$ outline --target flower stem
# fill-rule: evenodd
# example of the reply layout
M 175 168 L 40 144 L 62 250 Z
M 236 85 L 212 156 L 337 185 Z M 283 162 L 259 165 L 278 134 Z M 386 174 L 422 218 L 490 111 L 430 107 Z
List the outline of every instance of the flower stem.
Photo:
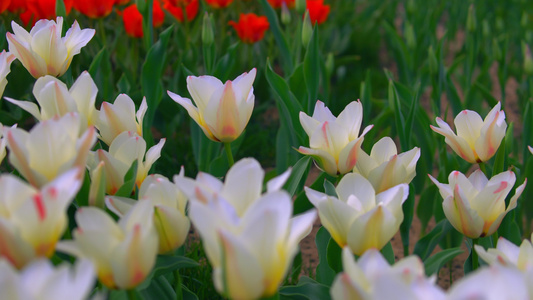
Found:
M 230 142 L 226 142 L 225 141 L 224 146 L 226 153 L 228 159 L 229 167 L 232 167 L 234 164 L 233 154 L 232 154 Z
M 479 162 L 481 163 L 478 163 L 480 170 L 487 176 L 488 174 L 487 173 L 485 164 L 483 162 Z
M 134 289 L 128 289 L 127 292 L 127 299 L 130 300 L 137 300 L 137 298 L 135 294 Z
M 472 239 L 472 246 L 471 250 L 472 260 L 472 271 L 476 270 L 478 268 L 479 264 L 478 255 L 475 249 L 475 245 L 478 245 L 479 243 L 479 238 L 475 238 L 477 239 Z
M 177 269 L 175 270 L 175 274 L 176 288 L 175 286 L 176 298 L 177 300 L 181 300 L 183 299 L 183 295 L 181 283 L 182 281 L 181 277 L 179 273 L 179 269 Z
M 498 241 L 499 237 L 498 231 L 497 230 L 492 234 L 492 238 L 493 248 L 496 248 L 497 246 Z

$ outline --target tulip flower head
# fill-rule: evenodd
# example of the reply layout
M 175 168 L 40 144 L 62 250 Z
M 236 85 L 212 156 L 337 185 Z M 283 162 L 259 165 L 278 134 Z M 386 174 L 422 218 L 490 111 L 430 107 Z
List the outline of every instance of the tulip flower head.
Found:
M 245 14 L 241 13 L 238 22 L 230 21 L 229 20 L 228 24 L 234 27 L 240 39 L 245 43 L 252 44 L 259 41 L 263 38 L 266 31 L 269 27 L 269 23 L 267 17 L 263 16 L 258 16 L 253 13 Z
M 113 6 L 116 1 L 114 0 L 85 0 L 83 1 L 74 1 L 74 8 L 83 14 L 90 18 L 100 18 L 108 16 L 113 10 Z
M 55 118 L 43 121 L 34 126 L 29 132 L 18 128 L 4 128 L 4 133 L 9 151 L 8 160 L 27 181 L 35 187 L 40 187 L 51 181 L 65 171 L 75 167 L 84 168 L 89 151 L 96 141 L 96 130 L 91 126 L 80 136 L 80 119 L 77 113 L 70 113 L 60 118 Z
M 174 4 L 170 0 L 166 0 L 164 4 L 163 8 L 173 15 L 179 22 L 185 21 L 184 15 L 182 10 L 185 9 L 187 19 L 186 20 L 190 22 L 196 17 L 199 9 L 199 0 L 193 0 L 188 2 L 188 4 L 186 0 L 182 5 L 178 0 L 178 5 Z
M 380 252 L 374 249 L 367 250 L 355 263 L 353 255 L 348 247 L 344 247 L 342 254 L 343 272 L 336 276 L 330 291 L 333 300 L 369 299 L 377 300 L 402 299 L 424 300 L 429 299 L 442 300 L 446 299 L 446 294 L 436 284 L 436 275 L 428 278 L 425 275 L 424 265 L 418 256 L 410 256 L 403 259 L 390 266 Z
M 370 181 L 377 194 L 399 184 L 404 183 L 409 184 L 416 174 L 416 164 L 420 156 L 420 149 L 416 147 L 404 153 L 398 154 L 396 146 L 392 139 L 388 137 L 384 137 L 375 144 L 372 148 L 370 155 L 366 154 L 361 148 L 359 155 L 354 171 L 362 175 Z
M 317 213 L 313 210 L 292 218 L 292 201 L 288 193 L 280 189 L 289 177 L 290 170 L 267 182 L 267 192 L 261 195 L 264 172 L 257 161 L 253 159 L 244 159 L 239 161 L 229 170 L 224 183 L 207 173 L 199 173 L 196 181 L 188 178 L 174 177 L 176 183 L 190 199 L 189 216 L 201 236 L 206 254 L 214 270 L 213 275 L 215 286 L 218 292 L 232 299 L 253 299 L 272 296 L 285 276 L 290 264 L 297 252 L 299 241 L 310 232 Z
M 127 94 L 120 94 L 115 100 L 113 104 L 106 102 L 102 103 L 100 111 L 98 111 L 98 117 L 95 119 L 96 127 L 99 131 L 101 140 L 110 145 L 117 136 L 124 132 L 130 131 L 137 133 L 137 135 L 142 136 L 143 119 L 147 109 L 146 98 L 143 99 L 137 112 L 135 110 L 135 105 L 132 99 Z
M 139 201 L 129 212 L 116 223 L 106 212 L 94 207 L 85 207 L 78 209 L 75 217 L 78 228 L 73 231 L 73 240 L 61 241 L 56 248 L 60 251 L 81 258 L 87 258 L 93 262 L 100 282 L 110 288 L 131 289 L 143 282 L 154 266 L 157 253 L 158 237 L 153 222 L 153 207 L 149 201 Z
M 108 151 L 99 148 L 96 152 L 91 152 L 89 159 L 87 163 L 92 175 L 95 174 L 91 171 L 101 167 L 101 171 L 105 173 L 106 187 L 106 193 L 111 195 L 115 194 L 124 183 L 124 177 L 132 165 L 135 160 L 138 164 L 135 185 L 139 188 L 147 176 L 150 169 L 153 164 L 160 156 L 162 147 L 164 146 L 166 139 L 162 139 L 155 145 L 146 151 L 146 143 L 144 139 L 133 132 L 122 132 L 111 144 Z M 92 184 L 96 184 L 98 180 L 93 180 Z M 99 164 L 103 161 L 103 165 Z
M 309 12 L 309 16 L 313 24 L 317 23 L 321 24 L 327 20 L 331 8 L 330 5 L 327 5 L 323 4 L 324 0 L 307 0 L 307 2 L 306 7 Z
M 124 26 L 126 33 L 130 36 L 136 38 L 141 38 L 144 36 L 143 29 L 143 17 L 137 8 L 136 4 L 132 4 L 124 9 L 121 13 Z M 154 28 L 160 27 L 164 21 L 164 13 L 162 10 L 160 2 L 157 0 L 153 0 L 153 15 L 152 24 Z
M 81 30 L 76 20 L 63 38 L 61 37 L 63 22 L 62 17 L 57 17 L 56 21 L 42 20 L 38 21 L 29 33 L 23 28 L 14 22 L 12 22 L 12 26 L 14 34 L 10 33 L 6 34 L 10 50 L 29 72 L 33 77 L 38 78 L 45 75 L 60 76 L 64 74 L 69 67 L 74 55 L 78 54 L 82 48 L 91 40 L 95 33 L 95 29 L 85 29 Z
M 68 264 L 64 263 L 56 267 L 49 261 L 45 259 L 38 260 L 30 264 L 19 273 L 9 263 L 4 260 L 0 259 L 0 287 L 3 299 L 18 300 L 25 300 L 29 299 L 40 300 L 54 300 L 59 299 L 80 300 L 87 299 L 93 287 L 95 279 L 95 271 L 91 262 L 87 260 L 78 260 L 72 268 Z
M 30 113 L 39 121 L 48 120 L 57 117 L 61 117 L 69 113 L 74 112 L 79 114 L 81 124 L 80 129 L 82 132 L 86 130 L 88 126 L 94 125 L 94 120 L 96 116 L 95 102 L 98 90 L 96 85 L 87 71 L 84 71 L 78 78 L 69 90 L 65 84 L 55 77 L 47 75 L 38 79 L 35 84 L 33 89 L 33 93 L 39 105 L 29 101 L 22 101 L 13 99 L 6 97 L 6 100 L 20 107 Z
M 396 234 L 403 219 L 402 203 L 407 199 L 409 188 L 408 184 L 401 184 L 383 192 L 377 194 L 369 181 L 359 174 L 349 173 L 343 177 L 336 188 L 337 198 L 305 187 L 305 191 L 309 200 L 318 210 L 321 222 L 341 248 L 348 245 L 354 254 L 361 255 L 369 249 L 381 249 Z
M 159 248 L 158 253 L 164 254 L 179 248 L 184 242 L 188 234 L 190 226 L 190 222 L 186 214 L 187 197 L 177 188 L 177 186 L 166 178 L 160 175 L 149 175 L 139 188 L 139 201 L 151 201 L 154 207 L 154 214 L 153 218 L 155 226 L 159 236 Z M 137 201 L 127 198 L 114 196 L 106 198 L 106 204 L 109 209 L 119 216 L 125 215 L 134 205 Z M 184 170 L 183 168 L 178 176 L 184 177 Z
M 500 173 L 488 180 L 484 173 L 478 169 L 468 177 L 458 171 L 453 171 L 449 176 L 449 184 L 440 183 L 429 174 L 430 179 L 436 184 L 443 199 L 443 209 L 446 216 L 455 229 L 462 233 L 469 238 L 475 238 L 484 237 L 493 234 L 498 228 L 502 220 L 508 212 L 516 207 L 518 199 L 526 186 L 527 178 L 521 186 L 517 187 L 514 195 L 510 200 L 509 204 L 506 209 L 505 199 L 515 184 L 516 178 L 514 173 L 510 171 Z
M 362 106 L 360 101 L 352 102 L 341 112 L 337 118 L 333 116 L 330 110 L 321 101 L 317 101 L 312 118 L 303 112 L 300 112 L 300 121 L 303 128 L 309 137 L 310 148 L 301 146 L 297 151 L 303 154 L 312 156 L 319 168 L 325 172 L 333 176 L 350 172 L 356 164 L 359 151 L 364 136 L 374 125 L 367 126 L 359 137 L 359 132 L 362 121 Z
M 230 5 L 233 1 L 234 0 L 206 0 L 207 4 L 214 8 L 224 8 Z
M 269 4 L 274 8 L 281 8 L 284 2 L 287 6 L 287 7 L 291 8 L 295 6 L 295 0 L 268 0 Z
M 490 265 L 500 264 L 506 266 L 513 266 L 524 272 L 530 272 L 533 268 L 533 246 L 530 240 L 524 239 L 519 247 L 503 237 L 499 237 L 496 248 L 490 248 L 486 250 L 481 246 L 477 245 L 474 245 L 476 251 L 483 260 Z
M 502 104 L 498 103 L 483 120 L 476 111 L 464 110 L 456 116 L 454 123 L 457 131 L 457 135 L 451 130 L 450 126 L 437 116 L 436 120 L 438 127 L 430 126 L 433 131 L 445 136 L 445 142 L 462 158 L 471 163 L 478 163 L 488 161 L 497 151 L 506 132 L 507 126 L 505 119 L 505 114 L 503 110 L 500 110 Z
M 0 176 L 0 256 L 6 259 L 17 268 L 21 268 L 37 257 L 51 257 L 54 253 L 56 244 L 66 230 L 68 222 L 66 211 L 71 201 L 76 195 L 81 185 L 80 174 L 81 169 L 73 169 L 66 172 L 39 190 L 29 185 L 13 175 L 7 174 Z
M 14 55 L 4 50 L 0 54 L 0 97 L 1 97 L 4 91 L 7 84 L 7 80 L 6 78 L 7 76 L 10 72 L 10 66 L 13 61 L 16 57 Z
M 26 4 L 29 11 L 33 14 L 34 20 L 46 19 L 50 20 L 56 18 L 56 0 L 26 0 Z M 66 13 L 69 14 L 73 5 L 74 0 L 63 0 L 63 5 L 64 3 Z
M 184 98 L 174 93 L 168 91 L 168 95 L 176 102 L 185 108 L 191 117 L 201 128 L 207 137 L 213 141 L 226 143 L 231 142 L 238 138 L 244 130 L 251 116 L 253 110 L 255 97 L 253 93 L 253 84 L 256 74 L 255 68 L 248 73 L 244 73 L 232 81 L 228 80 L 225 84 L 218 79 L 211 76 L 202 76 L 198 77 L 192 76 L 187 77 L 187 87 L 196 107 L 189 98 Z

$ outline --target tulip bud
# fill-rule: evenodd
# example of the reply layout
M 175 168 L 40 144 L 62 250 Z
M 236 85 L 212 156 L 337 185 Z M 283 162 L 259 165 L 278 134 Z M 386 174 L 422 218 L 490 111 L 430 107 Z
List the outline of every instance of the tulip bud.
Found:
M 202 42 L 204 46 L 208 46 L 212 45 L 214 41 L 213 24 L 211 19 L 208 13 L 206 12 L 203 19 L 202 36 Z
M 335 68 L 335 63 L 334 56 L 332 52 L 331 52 L 329 53 L 328 54 L 325 63 L 326 72 L 330 77 L 332 75 Z
M 428 63 L 430 74 L 434 75 L 437 74 L 438 70 L 438 63 L 436 55 L 432 45 L 431 44 L 428 50 Z
M 524 58 L 524 70 L 526 74 L 530 76 L 533 75 L 533 61 L 530 49 L 528 45 L 526 43 L 522 42 L 522 50 Z
M 289 25 L 291 21 L 291 15 L 288 7 L 287 6 L 286 2 L 282 2 L 281 11 L 281 20 L 282 24 L 287 25 Z
M 477 23 L 474 5 L 472 4 L 469 8 L 466 27 L 468 31 L 472 33 L 476 31 Z
M 404 35 L 408 49 L 415 49 L 416 47 L 416 38 L 413 26 L 412 25 L 412 24 L 407 21 L 406 20 L 404 31 Z
M 295 7 L 297 12 L 301 14 L 303 14 L 305 12 L 306 8 L 306 0 L 295 0 Z
M 310 19 L 309 12 L 307 9 L 304 16 L 302 31 L 302 44 L 306 49 L 311 39 L 313 30 L 313 26 Z

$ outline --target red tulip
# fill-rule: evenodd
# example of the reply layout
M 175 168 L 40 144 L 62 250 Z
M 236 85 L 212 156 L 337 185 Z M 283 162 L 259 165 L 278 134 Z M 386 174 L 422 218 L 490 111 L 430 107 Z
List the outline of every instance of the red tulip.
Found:
M 223 8 L 228 6 L 234 1 L 232 0 L 206 0 L 207 4 L 215 8 Z
M 143 37 L 143 19 L 142 15 L 138 10 L 136 5 L 133 4 L 129 6 L 121 13 L 125 29 L 127 34 L 133 37 L 139 38 Z M 164 14 L 161 8 L 159 1 L 153 1 L 153 21 L 152 23 L 155 28 L 161 26 L 164 20 Z
M 274 8 L 280 8 L 282 7 L 282 3 L 284 3 L 288 6 L 287 7 L 291 8 L 295 6 L 295 0 L 268 0 L 269 4 Z
M 110 14 L 116 1 L 114 0 L 88 0 L 78 1 L 80 0 L 74 2 L 74 8 L 83 14 L 91 18 L 99 18 L 104 17 Z
M 326 21 L 330 11 L 330 5 L 325 5 L 323 4 L 323 0 L 307 0 L 307 8 L 309 12 L 309 16 L 313 24 L 316 23 L 320 24 Z
M 242 41 L 246 43 L 254 43 L 262 39 L 264 36 L 265 31 L 269 28 L 269 22 L 265 16 L 257 16 L 255 13 L 243 14 L 241 12 L 240 17 L 238 22 L 230 21 L 229 20 L 228 24 L 234 27 L 237 32 L 237 34 Z
M 164 4 L 164 9 L 171 13 L 179 22 L 184 22 L 183 10 L 183 6 L 185 8 L 187 19 L 189 21 L 193 20 L 196 16 L 198 12 L 199 8 L 199 0 L 166 0 Z

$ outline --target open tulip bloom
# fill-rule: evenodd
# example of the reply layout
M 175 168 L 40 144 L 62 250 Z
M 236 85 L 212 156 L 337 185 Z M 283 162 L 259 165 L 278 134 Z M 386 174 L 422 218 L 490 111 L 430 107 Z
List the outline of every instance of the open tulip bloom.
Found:
M 369 181 L 359 174 L 349 173 L 343 177 L 336 188 L 337 198 L 305 187 L 305 191 L 309 200 L 318 210 L 320 219 L 323 225 L 341 248 L 348 245 L 354 254 L 359 255 L 370 249 L 381 249 L 397 233 L 404 217 L 402 209 L 403 202 L 407 199 L 409 188 L 408 184 L 401 184 L 377 194 Z
M 38 78 L 45 75 L 60 76 L 64 74 L 70 66 L 73 56 L 79 53 L 81 49 L 91 40 L 95 33 L 95 29 L 80 29 L 76 20 L 63 38 L 61 37 L 63 26 L 63 17 L 57 17 L 56 21 L 50 20 L 39 20 L 29 33 L 23 28 L 14 22 L 11 23 L 14 34 L 10 33 L 6 34 L 10 50 L 23 65 L 33 77 Z
M 476 251 L 485 262 L 491 265 L 500 264 L 517 267 L 520 270 L 524 272 L 529 272 L 533 270 L 533 246 L 530 240 L 524 239 L 519 247 L 503 237 L 499 237 L 496 248 L 490 248 L 486 250 L 481 245 L 474 245 Z
M 253 93 L 253 84 L 256 74 L 255 68 L 248 73 L 244 73 L 232 81 L 229 80 L 223 83 L 218 79 L 212 76 L 202 76 L 198 77 L 192 76 L 187 77 L 187 87 L 195 106 L 189 98 L 184 98 L 172 92 L 168 91 L 168 95 L 176 102 L 185 108 L 190 116 L 200 127 L 208 138 L 216 142 L 221 142 L 225 143 L 232 142 L 240 136 L 245 128 L 251 116 L 253 110 L 255 97 Z
M 449 184 L 441 183 L 430 175 L 430 179 L 436 184 L 443 199 L 443 209 L 446 216 L 455 229 L 462 233 L 466 236 L 474 239 L 487 236 L 493 234 L 498 228 L 502 220 L 508 212 L 516 207 L 518 199 L 525 187 L 527 180 L 521 185 L 517 187 L 514 195 L 510 200 L 509 204 L 506 209 L 505 199 L 515 184 L 516 178 L 514 173 L 510 171 L 500 173 L 488 180 L 484 173 L 478 169 L 468 177 L 458 171 L 453 171 L 449 176 Z
M 400 299 L 423 300 L 431 299 L 438 300 L 442 300 L 446 299 L 445 293 L 436 284 L 436 276 L 426 277 L 423 263 L 418 256 L 409 256 L 397 262 L 391 267 L 380 252 L 374 249 L 368 250 L 355 262 L 353 255 L 348 247 L 344 247 L 342 254 L 343 272 L 337 275 L 330 291 L 333 300 L 350 300 L 354 299 L 369 300 L 379 300 Z
M 359 133 L 362 121 L 362 106 L 360 101 L 354 101 L 347 105 L 345 109 L 336 118 L 331 112 L 321 101 L 317 101 L 312 117 L 309 116 L 303 112 L 300 112 L 300 121 L 303 128 L 309 137 L 310 148 L 300 146 L 298 150 L 301 154 L 312 156 L 319 168 L 330 175 L 334 176 L 352 171 L 356 163 L 359 150 L 364 139 L 364 135 L 374 126 L 372 125 L 366 127 L 360 136 Z
M 505 119 L 505 114 L 503 110 L 500 110 L 501 106 L 500 101 L 483 120 L 477 112 L 468 110 L 464 110 L 456 116 L 454 123 L 456 128 L 457 134 L 453 132 L 448 124 L 438 117 L 436 119 L 438 127 L 430 126 L 433 131 L 445 136 L 445 142 L 462 158 L 471 163 L 478 163 L 488 161 L 497 151 L 506 132 L 507 126 Z

